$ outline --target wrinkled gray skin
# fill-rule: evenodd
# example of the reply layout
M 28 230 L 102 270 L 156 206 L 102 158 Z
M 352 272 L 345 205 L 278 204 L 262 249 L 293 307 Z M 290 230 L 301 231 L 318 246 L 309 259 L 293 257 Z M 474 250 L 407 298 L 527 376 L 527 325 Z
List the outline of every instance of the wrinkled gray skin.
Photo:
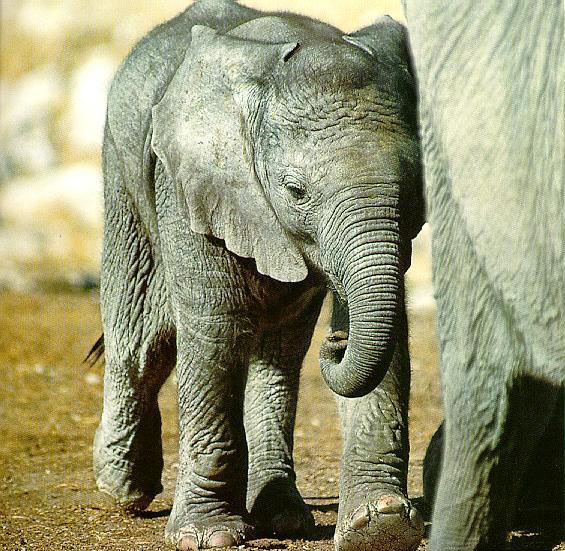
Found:
M 515 516 L 511 525 L 511 529 L 536 528 L 541 520 L 557 521 L 561 527 L 565 527 L 565 489 L 564 464 L 565 441 L 564 394 L 562 389 L 559 401 L 549 421 L 546 429 L 530 457 L 528 466 L 521 481 Z M 433 506 L 439 476 L 441 469 L 444 435 L 444 427 L 443 422 L 433 436 L 428 447 L 423 463 L 423 483 L 424 497 L 427 505 Z
M 435 551 L 503 548 L 524 473 L 534 450 L 551 417 L 565 373 L 565 194 L 565 58 L 563 1 L 529 2 L 407 0 L 406 13 L 419 90 L 422 143 L 429 216 L 433 232 L 433 268 L 438 310 L 442 380 L 446 418 L 443 463 L 435 504 L 430 548 Z
M 387 17 L 345 39 L 337 29 L 303 17 L 286 14 L 268 16 L 226 0 L 202 0 L 149 34 L 134 50 L 118 72 L 110 90 L 104 144 L 105 226 L 101 292 L 106 362 L 104 408 L 93 450 L 97 485 L 129 510 L 143 509 L 161 489 L 162 451 L 157 393 L 176 363 L 178 376 L 180 431 L 178 480 L 166 534 L 181 549 L 237 545 L 252 534 L 250 526 L 283 536 L 308 532 L 314 519 L 296 488 L 292 452 L 299 372 L 327 287 L 335 288 L 346 305 L 336 307 L 334 332 L 323 346 L 320 365 L 331 389 L 344 395 L 366 397 L 341 399 L 345 440 L 336 541 L 337 549 L 416 549 L 422 534 L 422 521 L 406 497 L 409 364 L 402 274 L 410 263 L 410 242 L 421 227 L 423 214 L 414 89 L 403 27 Z

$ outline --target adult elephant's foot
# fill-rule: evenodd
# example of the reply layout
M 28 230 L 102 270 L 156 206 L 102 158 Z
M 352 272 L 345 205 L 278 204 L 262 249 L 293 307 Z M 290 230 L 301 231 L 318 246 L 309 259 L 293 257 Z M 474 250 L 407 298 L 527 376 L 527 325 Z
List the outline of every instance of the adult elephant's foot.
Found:
M 214 517 L 193 522 L 189 519 L 174 518 L 171 514 L 166 531 L 166 540 L 175 545 L 177 550 L 183 551 L 203 549 L 233 547 L 241 545 L 253 535 L 253 528 L 243 521 L 242 517 L 236 516 Z
M 334 538 L 335 546 L 337 551 L 413 551 L 418 547 L 424 532 L 423 521 L 420 514 L 405 496 L 390 492 L 368 500 L 356 506 L 352 506 L 342 514 L 341 510 Z
M 120 445 L 113 445 L 114 439 L 100 426 L 96 431 L 93 448 L 93 464 L 95 479 L 99 490 L 108 496 L 115 505 L 129 513 L 135 513 L 146 509 L 157 494 L 163 490 L 161 483 L 161 475 L 163 463 L 160 445 L 160 432 L 155 436 L 159 439 L 148 447 L 146 453 L 141 457 Z
M 251 517 L 259 533 L 280 537 L 308 535 L 313 529 L 315 524 L 313 516 L 296 487 L 295 482 L 289 477 L 279 477 L 271 480 L 262 486 L 255 498 L 250 500 Z

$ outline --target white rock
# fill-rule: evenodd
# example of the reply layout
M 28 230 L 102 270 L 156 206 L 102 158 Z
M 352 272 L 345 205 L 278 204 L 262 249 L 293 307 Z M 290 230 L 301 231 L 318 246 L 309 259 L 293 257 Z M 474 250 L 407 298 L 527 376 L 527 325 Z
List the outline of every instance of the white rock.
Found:
M 4 223 L 0 228 L 0 249 L 2 252 L 4 262 L 1 270 L 4 277 L 6 277 L 6 272 L 12 275 L 7 279 L 14 279 L 16 267 L 15 259 L 22 263 L 31 263 L 41 255 L 42 247 L 42 240 L 38 232 L 25 231 L 20 228 L 14 228 Z
M 84 35 L 90 32 L 96 33 L 112 25 L 111 9 L 104 9 L 106 2 L 100 2 L 102 8 L 95 6 L 88 0 L 20 0 L 16 1 L 17 7 L 12 16 L 14 23 L 24 32 L 38 36 L 43 40 L 54 41 L 62 41 L 74 32 L 78 32 Z
M 2 116 L 0 120 L 1 128 L 19 126 L 39 117 L 45 116 L 51 107 L 59 101 L 63 90 L 61 79 L 53 65 L 46 65 L 28 73 L 12 84 L 3 81 L 0 91 L 0 98 L 2 109 Z
M 102 189 L 100 173 L 97 166 L 89 163 L 80 163 L 59 169 L 37 177 L 20 178 L 0 187 L 0 247 L 4 261 L 0 267 L 0 283 L 11 286 L 31 285 L 24 281 L 34 274 L 41 279 L 42 273 L 50 279 L 68 279 L 69 274 L 78 272 L 96 273 L 99 267 L 102 232 Z
M 44 365 L 40 363 L 36 363 L 34 366 L 34 370 L 36 374 L 44 374 L 46 371 L 46 369 Z
M 90 372 L 85 375 L 84 379 L 87 384 L 92 385 L 97 385 L 101 383 L 101 379 L 100 376 L 93 372 Z
M 63 117 L 58 130 L 71 148 L 78 154 L 87 153 L 98 154 L 102 143 L 103 131 L 107 100 L 107 92 L 112 78 L 118 66 L 118 62 L 106 48 L 96 48 L 75 71 L 72 76 L 67 113 Z
M 50 138 L 50 126 L 54 119 L 56 110 L 62 101 L 63 93 L 62 81 L 53 66 L 47 65 L 33 71 L 13 83 L 2 81 L 0 85 L 0 137 L 2 144 L 0 178 L 5 179 L 16 175 L 29 174 L 45 170 L 55 164 L 56 153 Z
M 54 170 L 48 173 L 34 177 L 19 178 L 8 183 L 0 189 L 0 217 L 5 223 L 18 227 L 36 227 L 44 230 L 64 226 L 89 229 L 100 231 L 102 226 L 102 186 L 100 170 L 95 164 L 85 162 Z
M 32 0 L 24 0 L 20 5 L 15 18 L 18 25 L 24 32 L 33 33 L 49 36 L 57 36 L 63 33 L 69 26 L 73 24 L 74 15 L 67 2 L 40 2 Z
M 3 149 L 0 153 L 0 181 L 4 181 L 15 176 L 40 172 L 48 169 L 56 163 L 56 151 L 50 139 L 48 128 L 44 125 L 39 125 L 34 128 L 30 128 L 20 134 L 2 138 Z

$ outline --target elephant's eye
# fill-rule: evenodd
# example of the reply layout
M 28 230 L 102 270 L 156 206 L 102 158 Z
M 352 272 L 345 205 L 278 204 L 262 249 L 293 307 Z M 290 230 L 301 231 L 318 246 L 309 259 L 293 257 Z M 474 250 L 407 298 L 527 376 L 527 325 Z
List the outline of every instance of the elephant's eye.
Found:
M 301 185 L 297 183 L 293 182 L 288 182 L 284 184 L 287 191 L 295 200 L 299 200 L 303 199 L 306 195 L 306 189 Z

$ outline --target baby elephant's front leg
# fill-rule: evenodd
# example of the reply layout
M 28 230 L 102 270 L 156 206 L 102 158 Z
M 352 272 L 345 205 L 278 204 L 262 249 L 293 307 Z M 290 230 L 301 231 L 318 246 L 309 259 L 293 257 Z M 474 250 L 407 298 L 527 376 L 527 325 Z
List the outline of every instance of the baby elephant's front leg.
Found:
M 297 488 L 293 460 L 293 436 L 300 369 L 308 346 L 315 321 L 315 315 L 309 323 L 300 325 L 299 331 L 292 332 L 280 330 L 264 336 L 257 356 L 250 363 L 245 394 L 245 422 L 249 454 L 249 476 L 247 494 L 247 503 L 253 522 L 259 531 L 268 535 L 274 534 L 279 537 L 304 536 L 314 528 L 314 519 Z
M 167 538 L 181 550 L 240 545 L 249 535 L 250 527 L 245 523 L 246 510 L 245 506 L 247 467 L 247 459 L 242 408 L 242 370 L 233 347 L 232 338 L 218 335 L 220 324 L 216 323 L 178 330 L 178 378 L 180 435 L 179 448 L 179 467 L 174 503 L 166 531 Z
M 410 383 L 410 370 L 407 340 L 407 321 L 403 312 L 399 325 L 396 349 L 386 375 L 378 387 L 366 396 L 359 398 L 338 398 L 342 424 L 344 445 L 340 471 L 340 491 L 338 520 L 334 539 L 336 551 L 414 551 L 418 546 L 423 535 L 423 523 L 420 515 L 407 498 L 407 481 L 409 446 L 408 441 L 408 398 Z M 335 301 L 331 329 L 343 332 L 348 326 L 347 312 L 340 309 L 340 304 Z

